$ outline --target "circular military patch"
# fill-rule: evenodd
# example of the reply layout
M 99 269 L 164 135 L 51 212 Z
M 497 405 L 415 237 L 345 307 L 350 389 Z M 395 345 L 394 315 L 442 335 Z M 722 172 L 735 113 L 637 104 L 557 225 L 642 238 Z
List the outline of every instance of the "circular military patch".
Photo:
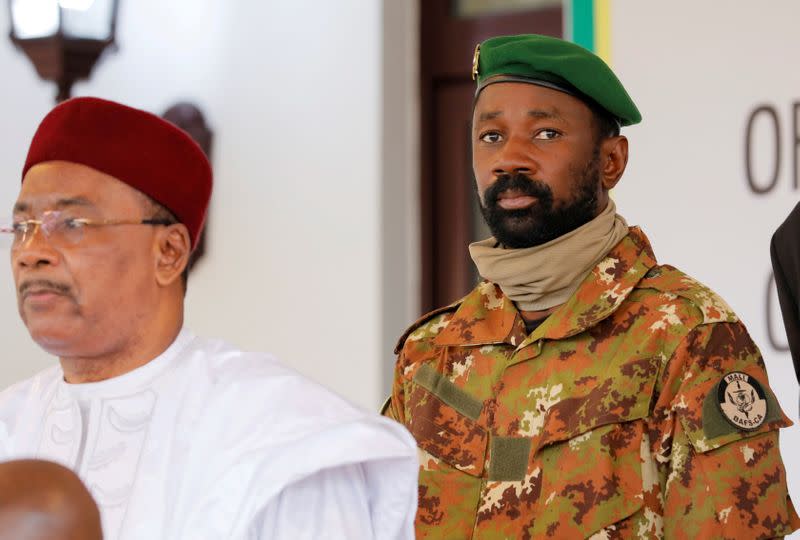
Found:
M 764 391 L 760 383 L 754 378 L 742 372 L 731 372 L 724 376 L 718 384 L 717 399 L 720 410 L 725 418 L 736 427 L 742 430 L 755 430 L 763 424 L 767 416 L 767 402 Z

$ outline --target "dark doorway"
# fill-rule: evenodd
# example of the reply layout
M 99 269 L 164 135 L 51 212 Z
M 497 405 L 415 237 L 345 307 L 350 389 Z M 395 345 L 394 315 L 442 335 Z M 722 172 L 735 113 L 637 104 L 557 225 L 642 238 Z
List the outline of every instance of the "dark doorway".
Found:
M 489 235 L 481 219 L 472 176 L 469 125 L 475 84 L 471 77 L 473 51 L 477 43 L 495 35 L 535 33 L 561 37 L 563 29 L 561 0 L 422 0 L 420 4 L 421 28 L 420 37 L 421 123 L 421 221 L 422 277 L 421 306 L 423 312 L 455 301 L 474 287 L 477 277 L 467 249 L 468 243 Z

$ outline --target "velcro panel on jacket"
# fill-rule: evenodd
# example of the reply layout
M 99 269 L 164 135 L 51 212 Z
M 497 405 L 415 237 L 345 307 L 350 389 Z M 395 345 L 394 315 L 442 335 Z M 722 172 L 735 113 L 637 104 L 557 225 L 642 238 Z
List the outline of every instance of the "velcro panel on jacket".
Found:
M 440 399 L 445 403 L 459 412 L 473 420 L 477 420 L 480 415 L 483 406 L 482 402 L 471 396 L 466 392 L 454 384 L 429 364 L 423 364 L 416 372 L 413 379 L 416 383 L 425 388 Z
M 598 427 L 610 424 L 617 424 L 648 417 L 652 398 L 661 362 L 658 356 L 633 359 L 615 359 L 595 386 L 584 395 L 567 398 L 551 406 L 547 413 L 541 435 L 534 443 L 537 450 L 549 444 L 571 439 Z
M 531 439 L 526 437 L 505 437 L 493 436 L 490 443 L 490 460 L 488 476 L 490 481 L 523 481 L 527 471 L 531 447 Z
M 783 413 L 773 392 L 766 384 L 763 371 L 756 367 L 751 367 L 735 373 L 745 374 L 750 380 L 746 387 L 758 393 L 751 400 L 749 391 L 745 403 L 741 404 L 742 412 L 737 411 L 735 405 L 725 395 L 726 388 L 722 388 L 722 395 L 720 395 L 720 386 L 725 384 L 724 377 L 720 375 L 701 381 L 695 381 L 691 388 L 678 395 L 680 406 L 676 409 L 688 439 L 697 453 L 703 453 L 720 447 L 735 441 L 748 438 L 762 433 L 793 425 L 792 421 Z M 744 411 L 748 405 L 752 408 L 747 415 Z
M 436 458 L 463 472 L 479 478 L 484 472 L 488 438 L 488 433 L 472 418 L 464 414 L 422 385 L 415 380 L 406 399 L 407 408 L 407 426 L 416 440 L 418 446 Z

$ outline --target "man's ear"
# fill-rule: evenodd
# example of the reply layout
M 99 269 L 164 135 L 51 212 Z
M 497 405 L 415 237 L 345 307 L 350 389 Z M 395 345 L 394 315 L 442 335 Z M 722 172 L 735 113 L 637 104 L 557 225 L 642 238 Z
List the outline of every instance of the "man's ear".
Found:
M 160 286 L 167 286 L 181 279 L 181 275 L 187 266 L 191 252 L 191 244 L 190 237 L 187 227 L 179 223 L 159 228 L 156 238 L 155 252 L 156 258 L 156 279 Z
M 602 186 L 605 190 L 609 190 L 616 186 L 623 174 L 627 165 L 628 155 L 628 140 L 624 135 L 606 138 L 601 144 L 601 154 L 600 173 Z

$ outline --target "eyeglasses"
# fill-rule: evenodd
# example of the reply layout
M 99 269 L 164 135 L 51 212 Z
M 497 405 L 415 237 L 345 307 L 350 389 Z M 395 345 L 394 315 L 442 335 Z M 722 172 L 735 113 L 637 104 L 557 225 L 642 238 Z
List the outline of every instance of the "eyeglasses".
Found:
M 0 234 L 7 239 L 12 238 L 12 249 L 17 248 L 33 237 L 37 229 L 41 230 L 48 242 L 55 246 L 72 246 L 80 244 L 92 230 L 107 226 L 130 225 L 140 225 L 163 226 L 175 224 L 174 220 L 166 219 L 120 220 L 94 220 L 66 215 L 60 211 L 47 211 L 42 214 L 41 219 L 31 219 L 16 221 L 8 225 L 0 225 Z

